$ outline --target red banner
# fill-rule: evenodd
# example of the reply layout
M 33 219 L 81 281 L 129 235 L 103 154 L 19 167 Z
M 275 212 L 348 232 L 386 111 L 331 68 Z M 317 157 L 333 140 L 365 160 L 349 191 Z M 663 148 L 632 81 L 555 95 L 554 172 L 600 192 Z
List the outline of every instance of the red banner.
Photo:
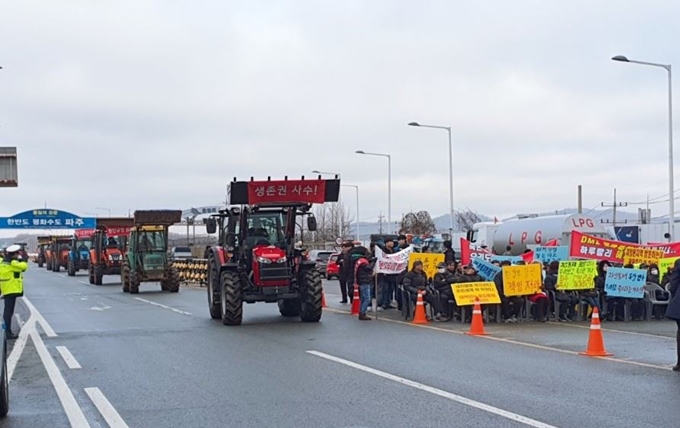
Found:
M 106 232 L 107 236 L 112 237 L 127 235 L 130 233 L 131 227 L 107 227 Z M 91 238 L 94 233 L 95 229 L 75 229 L 75 235 L 77 239 L 87 239 Z
M 250 204 L 275 204 L 298 203 L 325 203 L 325 188 L 326 184 L 325 180 L 282 180 L 280 181 L 254 181 L 248 182 L 248 200 Z
M 460 239 L 461 247 L 461 261 L 463 265 L 471 263 L 471 257 L 477 257 L 481 258 L 486 261 L 491 261 L 491 254 L 488 250 L 481 248 L 477 247 L 477 245 L 471 242 L 466 239 L 461 237 Z
M 643 245 L 603 239 L 584 234 L 574 230 L 571 238 L 570 257 L 589 259 L 602 260 L 607 260 L 611 262 L 623 263 L 625 250 L 628 248 L 636 248 L 659 249 L 664 250 L 664 257 L 675 257 L 680 256 L 680 243 L 650 243 Z

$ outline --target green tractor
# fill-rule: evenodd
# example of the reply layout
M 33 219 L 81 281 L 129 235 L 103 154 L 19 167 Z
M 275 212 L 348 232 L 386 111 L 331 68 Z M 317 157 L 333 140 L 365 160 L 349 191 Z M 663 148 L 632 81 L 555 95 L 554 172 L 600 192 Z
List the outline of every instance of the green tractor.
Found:
M 127 250 L 124 259 L 121 274 L 121 280 L 124 292 L 139 294 L 139 285 L 143 282 L 160 282 L 162 291 L 179 292 L 180 281 L 176 269 L 171 263 L 168 256 L 168 240 L 169 226 L 181 221 L 182 210 L 139 210 L 134 212 L 134 225 L 130 232 Z

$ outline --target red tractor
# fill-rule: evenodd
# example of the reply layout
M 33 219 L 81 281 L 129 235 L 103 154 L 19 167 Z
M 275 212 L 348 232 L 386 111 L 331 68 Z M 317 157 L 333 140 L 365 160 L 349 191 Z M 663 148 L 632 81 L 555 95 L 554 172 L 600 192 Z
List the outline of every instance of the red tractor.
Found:
M 130 230 L 134 223 L 134 218 L 122 217 L 120 218 L 97 218 L 97 225 L 91 236 L 92 236 L 89 261 L 88 274 L 90 284 L 102 285 L 103 275 L 120 275 L 123 262 L 123 254 L 126 247 L 126 240 Z
M 214 319 L 221 319 L 225 325 L 240 325 L 242 321 L 242 303 L 277 302 L 281 315 L 288 317 L 300 317 L 303 322 L 318 322 L 322 314 L 322 280 L 314 261 L 306 258 L 302 249 L 296 248 L 296 227 L 302 233 L 302 225 L 297 223 L 298 218 L 306 217 L 308 231 L 316 231 L 316 219 L 310 211 L 313 203 L 337 202 L 340 188 L 340 179 L 289 180 L 277 181 L 234 181 L 230 183 L 229 195 L 231 207 L 208 219 L 206 223 L 207 232 L 213 234 L 219 229 L 218 245 L 207 249 L 208 269 L 207 289 L 210 316 Z
M 54 272 L 59 272 L 61 267 L 67 268 L 68 264 L 68 256 L 70 249 L 71 236 L 54 236 L 50 248 L 51 252 L 50 263 L 48 269 Z

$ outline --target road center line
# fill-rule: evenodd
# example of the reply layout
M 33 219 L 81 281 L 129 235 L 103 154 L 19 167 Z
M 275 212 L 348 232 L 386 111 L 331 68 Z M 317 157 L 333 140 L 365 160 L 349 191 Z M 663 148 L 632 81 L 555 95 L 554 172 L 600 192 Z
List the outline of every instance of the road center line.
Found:
M 81 366 L 69 350 L 64 346 L 56 346 L 57 350 L 69 368 L 70 369 L 81 369 Z
M 8 382 L 11 381 L 14 372 L 17 364 L 22 354 L 29 337 L 31 331 L 35 330 L 36 318 L 32 315 L 24 325 L 17 338 L 10 354 L 7 360 L 8 372 Z
M 173 311 L 174 312 L 185 315 L 193 315 L 189 312 L 186 312 L 169 306 L 158 303 L 145 299 L 139 297 L 135 297 L 136 300 L 140 301 L 156 306 Z
M 551 425 L 477 401 L 410 380 L 365 366 L 340 358 L 317 351 L 308 350 L 307 353 L 360 370 L 377 376 L 433 394 L 480 410 L 500 416 L 513 421 L 537 428 L 557 428 Z
M 37 351 L 59 398 L 63 408 L 72 427 L 79 428 L 89 428 L 90 424 L 87 421 L 72 392 L 69 388 L 66 382 L 36 329 L 32 329 L 30 334 Z
M 57 337 L 57 335 L 50 325 L 45 319 L 39 312 L 35 306 L 29 301 L 27 297 L 23 296 L 22 298 L 24 302 L 27 306 L 31 314 L 31 317 L 36 317 L 37 322 L 39 322 L 43 329 L 45 333 L 48 337 Z
M 129 428 L 120 415 L 104 395 L 98 387 L 91 387 L 84 389 L 107 423 L 112 428 Z

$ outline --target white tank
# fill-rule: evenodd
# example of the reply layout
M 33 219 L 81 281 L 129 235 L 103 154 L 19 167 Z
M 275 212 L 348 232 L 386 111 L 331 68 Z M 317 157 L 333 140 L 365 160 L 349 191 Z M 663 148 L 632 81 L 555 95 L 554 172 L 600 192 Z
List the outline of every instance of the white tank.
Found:
M 572 215 L 557 215 L 507 221 L 499 226 L 494 236 L 493 243 L 493 249 L 498 254 L 506 253 L 506 247 L 511 246 L 512 255 L 522 254 L 527 248 L 542 245 L 553 239 L 557 239 L 560 245 L 570 245 L 571 231 L 576 230 L 583 233 L 608 239 L 610 236 L 601 224 L 590 218 L 579 214 Z

